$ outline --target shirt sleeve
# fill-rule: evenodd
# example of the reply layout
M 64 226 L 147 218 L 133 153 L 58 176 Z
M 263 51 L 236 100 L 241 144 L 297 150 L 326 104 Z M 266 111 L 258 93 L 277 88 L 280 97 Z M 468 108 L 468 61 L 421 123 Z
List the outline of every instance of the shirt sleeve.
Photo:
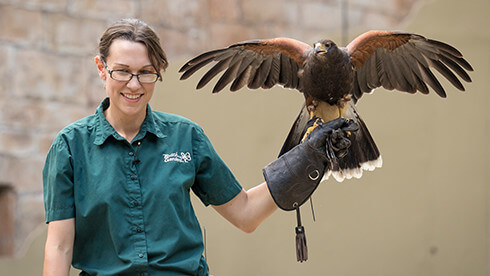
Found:
M 61 220 L 75 217 L 74 192 L 73 167 L 71 154 L 65 141 L 58 135 L 52 145 L 48 153 L 43 170 L 43 186 L 45 213 L 45 219 L 46 223 L 55 220 Z
M 242 188 L 229 168 L 220 157 L 215 150 L 208 138 L 200 128 L 198 134 L 196 151 L 194 156 L 197 156 L 197 169 L 195 182 L 192 188 L 194 192 L 207 207 L 209 204 L 216 205 L 221 205 L 233 199 L 242 189 Z

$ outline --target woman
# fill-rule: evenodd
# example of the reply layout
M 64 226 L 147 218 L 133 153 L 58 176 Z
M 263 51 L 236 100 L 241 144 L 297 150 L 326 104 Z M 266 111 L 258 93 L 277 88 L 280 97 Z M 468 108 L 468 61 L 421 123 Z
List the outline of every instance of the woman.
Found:
M 200 227 L 191 205 L 189 194 L 191 188 L 205 205 L 210 205 L 227 220 L 245 232 L 251 232 L 278 208 L 265 182 L 247 191 L 243 190 L 231 172 L 214 150 L 210 142 L 198 125 L 180 116 L 152 111 L 148 104 L 153 94 L 156 80 L 162 80 L 161 73 L 168 66 L 166 56 L 154 31 L 143 22 L 135 19 L 124 19 L 115 23 L 104 32 L 99 42 L 99 54 L 95 59 L 99 76 L 105 83 L 105 89 L 108 96 L 97 109 L 96 113 L 66 127 L 57 135 L 48 154 L 43 172 L 46 218 L 48 233 L 45 250 L 44 275 L 68 275 L 71 264 L 81 270 L 81 275 L 144 275 L 165 272 L 165 275 L 208 275 L 207 261 L 202 257 L 203 245 Z M 323 141 L 332 128 L 338 128 L 343 121 L 330 128 L 326 128 L 319 136 Z M 269 179 L 275 179 L 273 173 L 269 173 Z

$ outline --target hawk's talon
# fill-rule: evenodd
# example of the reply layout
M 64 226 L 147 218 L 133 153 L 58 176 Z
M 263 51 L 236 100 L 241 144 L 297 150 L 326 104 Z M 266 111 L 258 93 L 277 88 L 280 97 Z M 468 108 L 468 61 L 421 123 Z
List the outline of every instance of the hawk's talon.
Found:
M 311 112 L 310 115 L 310 121 L 314 119 L 315 119 L 312 126 L 308 127 L 301 141 L 302 142 L 308 137 L 315 128 L 324 123 L 323 119 L 319 117 L 315 116 L 313 112 Z

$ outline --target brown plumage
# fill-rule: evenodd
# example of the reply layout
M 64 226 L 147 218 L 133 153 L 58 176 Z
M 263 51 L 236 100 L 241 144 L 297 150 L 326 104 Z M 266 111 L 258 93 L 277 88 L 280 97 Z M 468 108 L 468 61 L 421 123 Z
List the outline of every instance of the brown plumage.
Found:
M 202 78 L 197 85 L 197 89 L 202 88 L 220 72 L 225 71 L 214 86 L 213 93 L 219 92 L 231 83 L 230 90 L 235 91 L 245 86 L 251 89 L 262 88 L 266 89 L 278 84 L 288 88 L 297 89 L 305 95 L 305 102 L 283 146 L 280 155 L 286 152 L 300 142 L 308 127 L 307 123 L 312 116 L 317 116 L 326 121 L 342 116 L 355 120 L 360 126 L 360 130 L 351 137 L 353 143 L 347 156 L 341 159 L 338 168 L 333 171 L 327 171 L 325 176 L 332 174 L 339 182 L 345 178 L 360 177 L 363 170 L 371 170 L 381 166 L 381 156 L 366 126 L 355 109 L 355 105 L 364 93 L 369 93 L 378 87 L 412 93 L 419 91 L 427 95 L 430 86 L 440 97 L 447 97 L 444 89 L 429 68 L 434 68 L 460 90 L 465 91 L 459 78 L 467 82 L 472 82 L 467 72 L 474 70 L 457 49 L 445 43 L 429 39 L 417 34 L 403 32 L 381 31 L 369 31 L 359 36 L 345 47 L 339 47 L 331 40 L 320 40 L 312 46 L 290 38 L 278 38 L 262 40 L 250 40 L 234 44 L 226 48 L 206 52 L 187 62 L 180 70 L 183 74 L 180 79 L 186 79 L 204 66 L 212 62 L 217 62 Z

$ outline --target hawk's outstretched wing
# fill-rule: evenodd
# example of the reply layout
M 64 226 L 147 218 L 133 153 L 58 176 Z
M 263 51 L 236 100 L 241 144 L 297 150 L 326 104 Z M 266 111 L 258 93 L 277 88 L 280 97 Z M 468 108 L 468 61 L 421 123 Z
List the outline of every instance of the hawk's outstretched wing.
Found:
M 224 70 L 226 70 L 220 78 L 213 89 L 213 93 L 219 92 L 228 84 L 232 82 L 230 90 L 235 91 L 245 86 L 252 89 L 263 88 L 270 88 L 276 84 L 280 84 L 288 88 L 298 89 L 299 85 L 299 81 L 298 72 L 302 67 L 307 55 L 307 51 L 311 49 L 311 46 L 297 40 L 286 38 L 277 38 L 265 40 L 250 40 L 234 44 L 229 47 L 206 52 L 194 58 L 186 63 L 179 71 L 182 73 L 181 80 L 186 79 L 202 67 L 212 62 L 217 62 L 202 78 L 197 85 L 197 90 L 206 85 L 211 79 Z
M 406 32 L 376 31 L 369 31 L 359 36 L 346 46 L 346 50 L 350 54 L 355 72 L 355 79 L 352 93 L 356 100 L 360 98 L 363 93 L 368 93 L 378 87 L 383 87 L 389 90 L 395 89 L 400 91 L 412 93 L 419 91 L 425 94 L 429 93 L 428 84 L 440 97 L 446 97 L 445 90 L 429 68 L 434 68 L 460 90 L 464 92 L 464 88 L 455 73 L 466 82 L 471 82 L 471 79 L 465 70 L 472 71 L 471 65 L 464 59 L 459 51 L 450 45 L 439 41 L 428 39 L 420 35 Z

